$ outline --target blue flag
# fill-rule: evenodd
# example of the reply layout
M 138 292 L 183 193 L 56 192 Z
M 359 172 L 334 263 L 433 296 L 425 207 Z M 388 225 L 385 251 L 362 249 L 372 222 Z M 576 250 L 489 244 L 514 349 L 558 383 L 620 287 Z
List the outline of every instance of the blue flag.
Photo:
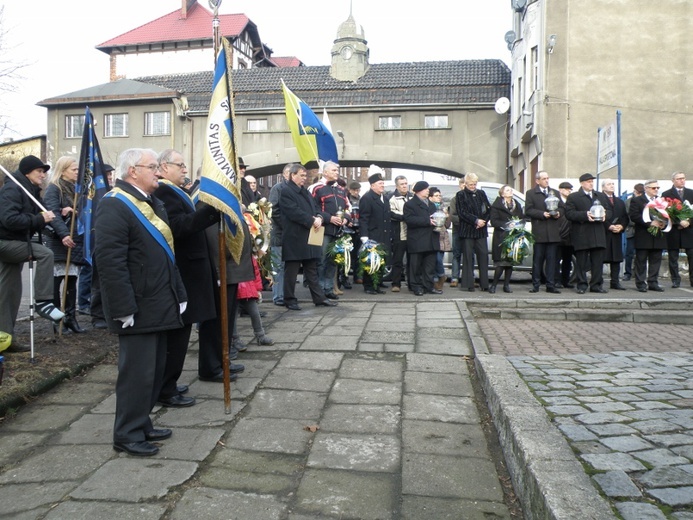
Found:
M 98 141 L 95 134 L 93 116 L 87 106 L 85 116 L 79 164 L 79 171 L 75 189 L 78 198 L 77 203 L 77 213 L 78 235 L 84 235 L 84 258 L 91 265 L 94 245 L 94 224 L 93 220 L 98 202 L 107 192 L 109 188 L 108 181 L 103 171 L 103 161 Z
M 205 135 L 205 146 L 203 152 L 202 172 L 199 189 L 199 199 L 214 207 L 223 214 L 225 225 L 225 238 L 227 247 L 236 262 L 240 262 L 244 241 L 244 232 L 241 223 L 244 219 L 241 207 L 240 180 L 236 168 L 236 154 L 233 123 L 233 106 L 231 100 L 231 85 L 230 70 L 227 65 L 230 61 L 230 50 L 226 38 L 222 38 L 223 46 L 218 55 L 214 75 L 214 81 Z

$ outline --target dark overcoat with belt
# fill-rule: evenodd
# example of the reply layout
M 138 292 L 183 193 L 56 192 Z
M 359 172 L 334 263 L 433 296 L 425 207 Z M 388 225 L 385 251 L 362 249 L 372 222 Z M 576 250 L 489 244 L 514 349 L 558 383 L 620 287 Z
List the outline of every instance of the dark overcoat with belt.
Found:
M 502 243 L 509 231 L 504 228 L 508 222 L 514 218 L 523 219 L 524 215 L 522 206 L 516 201 L 511 209 L 506 206 L 502 197 L 497 197 L 491 207 L 490 224 L 494 229 L 492 244 L 492 257 L 495 263 L 504 260 L 501 255 L 502 249 Z
M 689 249 L 693 248 L 693 225 L 686 228 L 679 228 L 678 222 L 672 222 L 672 228 L 670 232 L 666 233 L 667 245 L 667 249 Z M 682 202 L 687 201 L 693 205 L 693 189 L 684 188 L 683 198 L 680 197 L 676 189 L 672 187 L 671 189 L 662 193 L 662 197 L 680 200 Z
M 322 247 L 308 244 L 309 233 L 316 216 L 321 216 L 324 224 L 329 221 L 330 215 L 319 211 L 314 199 L 305 187 L 300 187 L 290 179 L 280 194 L 279 205 L 281 209 L 282 237 L 282 256 L 284 261 L 300 261 L 320 258 L 322 254 Z
M 654 237 L 648 230 L 650 223 L 645 222 L 642 217 L 643 211 L 649 202 L 645 194 L 640 196 L 632 198 L 630 203 L 629 216 L 634 225 L 634 245 L 635 249 L 644 249 L 649 250 L 660 249 L 662 250 L 667 248 L 667 244 L 666 233 L 660 232 Z
M 607 208 L 610 207 L 612 212 L 611 219 L 605 220 L 604 225 L 606 236 L 606 252 L 604 261 L 608 263 L 619 262 L 623 261 L 623 249 L 622 236 L 629 223 L 629 218 L 626 209 L 625 203 L 621 198 L 614 196 L 610 199 L 606 195 L 607 203 Z M 623 229 L 620 233 L 614 233 L 608 229 L 610 225 L 621 225 Z
M 389 256 L 391 252 L 392 230 L 391 215 L 389 201 L 388 197 L 383 194 L 383 199 L 381 202 L 381 196 L 370 190 L 361 197 L 359 204 L 360 230 L 361 235 L 379 243 Z
M 566 202 L 566 216 L 571 223 L 571 242 L 573 247 L 576 251 L 593 249 L 606 248 L 606 234 L 604 228 L 604 222 L 598 221 L 590 221 L 587 215 L 593 205 L 594 199 L 586 194 L 581 188 L 579 190 L 569 195 Z M 605 196 L 602 192 L 593 191 L 593 196 L 599 199 L 600 203 L 605 208 L 605 222 L 612 220 L 611 209 Z
M 525 215 L 531 219 L 532 231 L 536 243 L 561 243 L 561 218 L 564 214 L 564 209 L 560 204 L 560 193 L 554 189 L 548 188 L 548 192 L 558 198 L 559 202 L 558 211 L 559 217 L 545 217 L 544 214 L 547 211 L 545 201 L 549 194 L 545 195 L 539 186 L 535 187 L 527 191 L 525 197 Z
M 105 315 L 111 332 L 122 335 L 152 333 L 183 327 L 179 304 L 187 300 L 186 291 L 175 263 L 125 203 L 114 197 L 105 197 L 99 202 L 95 222 L 95 256 L 98 267 Z M 147 201 L 146 197 L 132 185 L 117 179 L 116 186 L 141 201 Z M 167 216 L 163 203 L 153 196 L 148 202 L 158 217 L 167 222 Z M 134 314 L 134 326 L 122 328 L 122 323 L 116 319 Z
M 70 230 L 75 212 L 62 217 L 62 209 L 66 207 L 73 207 L 75 190 L 74 183 L 70 185 L 65 181 L 62 182 L 63 189 L 57 185 L 52 183 L 48 185 L 44 194 L 44 206 L 55 214 L 55 219 L 49 223 L 53 233 L 44 233 L 45 245 L 52 250 L 55 262 L 65 262 L 67 258 L 67 247 L 63 245 L 62 239 L 70 234 Z M 79 235 L 76 222 L 73 229 L 73 240 L 75 244 L 70 253 L 70 264 L 81 265 L 85 264 L 83 253 L 84 235 Z
M 205 229 L 219 222 L 219 214 L 217 210 L 203 202 L 199 202 L 196 209 L 189 196 L 187 200 L 183 198 L 187 192 L 179 192 L 169 185 L 161 182 L 154 195 L 162 201 L 166 209 L 174 239 L 176 263 L 188 296 L 188 305 L 182 317 L 185 324 L 197 323 L 215 318 L 214 292 L 217 286 L 208 247 Z
M 416 195 L 404 203 L 403 216 L 404 221 L 407 225 L 407 251 L 411 254 L 431 252 L 440 250 L 440 237 L 439 233 L 434 231 L 434 227 L 431 223 L 431 216 L 436 210 L 435 205 L 431 203 L 427 200 L 423 200 Z

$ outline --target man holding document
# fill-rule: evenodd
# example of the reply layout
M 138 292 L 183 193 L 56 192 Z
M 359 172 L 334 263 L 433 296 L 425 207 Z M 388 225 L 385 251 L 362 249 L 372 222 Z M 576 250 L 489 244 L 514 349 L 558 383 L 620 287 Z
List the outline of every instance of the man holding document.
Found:
M 330 214 L 319 212 L 312 196 L 304 186 L 307 178 L 307 171 L 301 164 L 295 164 L 290 167 L 287 185 L 281 192 L 279 202 L 283 232 L 282 241 L 282 253 L 285 264 L 284 279 L 284 303 L 289 310 L 301 310 L 295 295 L 296 281 L 300 265 L 303 266 L 304 279 L 307 281 L 313 302 L 317 306 L 336 306 L 337 302 L 327 299 L 318 281 L 317 264 L 322 252 L 322 245 L 325 223 L 329 222 Z

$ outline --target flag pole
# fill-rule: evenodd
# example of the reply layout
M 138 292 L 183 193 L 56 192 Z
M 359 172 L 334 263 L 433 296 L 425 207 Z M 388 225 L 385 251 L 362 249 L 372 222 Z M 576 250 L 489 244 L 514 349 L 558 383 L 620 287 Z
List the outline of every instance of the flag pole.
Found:
M 64 313 L 66 305 L 67 291 L 69 271 L 71 260 L 72 247 L 68 247 L 67 250 L 65 272 L 61 300 L 61 312 Z M 72 208 L 73 208 L 69 237 L 73 241 L 75 223 L 77 218 L 77 205 L 79 198 L 79 193 L 75 191 Z M 61 319 L 58 330 L 58 336 L 62 338 L 64 323 L 64 319 Z
M 230 372 L 229 359 L 229 331 L 227 274 L 226 267 L 225 219 L 221 217 L 218 229 L 219 271 L 220 285 L 219 289 L 220 293 L 220 317 L 223 379 L 224 400 L 225 414 L 231 414 L 231 408 Z M 221 0 L 210 0 L 210 6 L 214 7 L 213 20 L 214 71 L 216 68 L 217 58 L 219 51 L 220 43 L 218 10 Z

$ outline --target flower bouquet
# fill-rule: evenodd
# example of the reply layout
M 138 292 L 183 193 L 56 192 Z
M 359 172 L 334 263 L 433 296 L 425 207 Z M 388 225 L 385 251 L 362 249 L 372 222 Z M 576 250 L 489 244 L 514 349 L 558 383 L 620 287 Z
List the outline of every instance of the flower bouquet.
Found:
M 668 204 L 666 209 L 673 224 L 678 224 L 685 220 L 693 219 L 693 208 L 688 201 L 682 201 L 676 198 L 665 198 Z
M 378 287 L 381 281 L 386 265 L 386 253 L 382 245 L 372 240 L 368 240 L 359 248 L 358 258 L 357 277 L 363 278 L 363 272 L 367 273 L 371 277 L 374 287 Z
M 672 226 L 671 218 L 668 209 L 670 204 L 666 198 L 658 197 L 647 204 L 643 210 L 642 216 L 643 222 L 652 224 L 647 229 L 650 234 L 656 237 L 663 232 L 668 232 L 671 230 Z
M 501 228 L 507 232 L 501 243 L 501 258 L 512 263 L 514 265 L 520 265 L 530 253 L 530 247 L 534 244 L 535 239 L 532 233 L 525 228 L 525 221 L 518 218 L 514 218 L 505 223 L 507 224 Z
M 353 243 L 350 235 L 344 235 L 332 242 L 328 245 L 327 253 L 336 265 L 342 266 L 345 274 L 348 275 L 349 271 L 351 268 L 351 252 L 353 249 Z
M 253 251 L 257 257 L 263 277 L 267 279 L 272 283 L 274 273 L 271 266 L 271 259 L 269 254 L 272 205 L 265 197 L 258 201 L 251 203 L 246 209 L 244 216 L 252 237 L 253 245 Z

